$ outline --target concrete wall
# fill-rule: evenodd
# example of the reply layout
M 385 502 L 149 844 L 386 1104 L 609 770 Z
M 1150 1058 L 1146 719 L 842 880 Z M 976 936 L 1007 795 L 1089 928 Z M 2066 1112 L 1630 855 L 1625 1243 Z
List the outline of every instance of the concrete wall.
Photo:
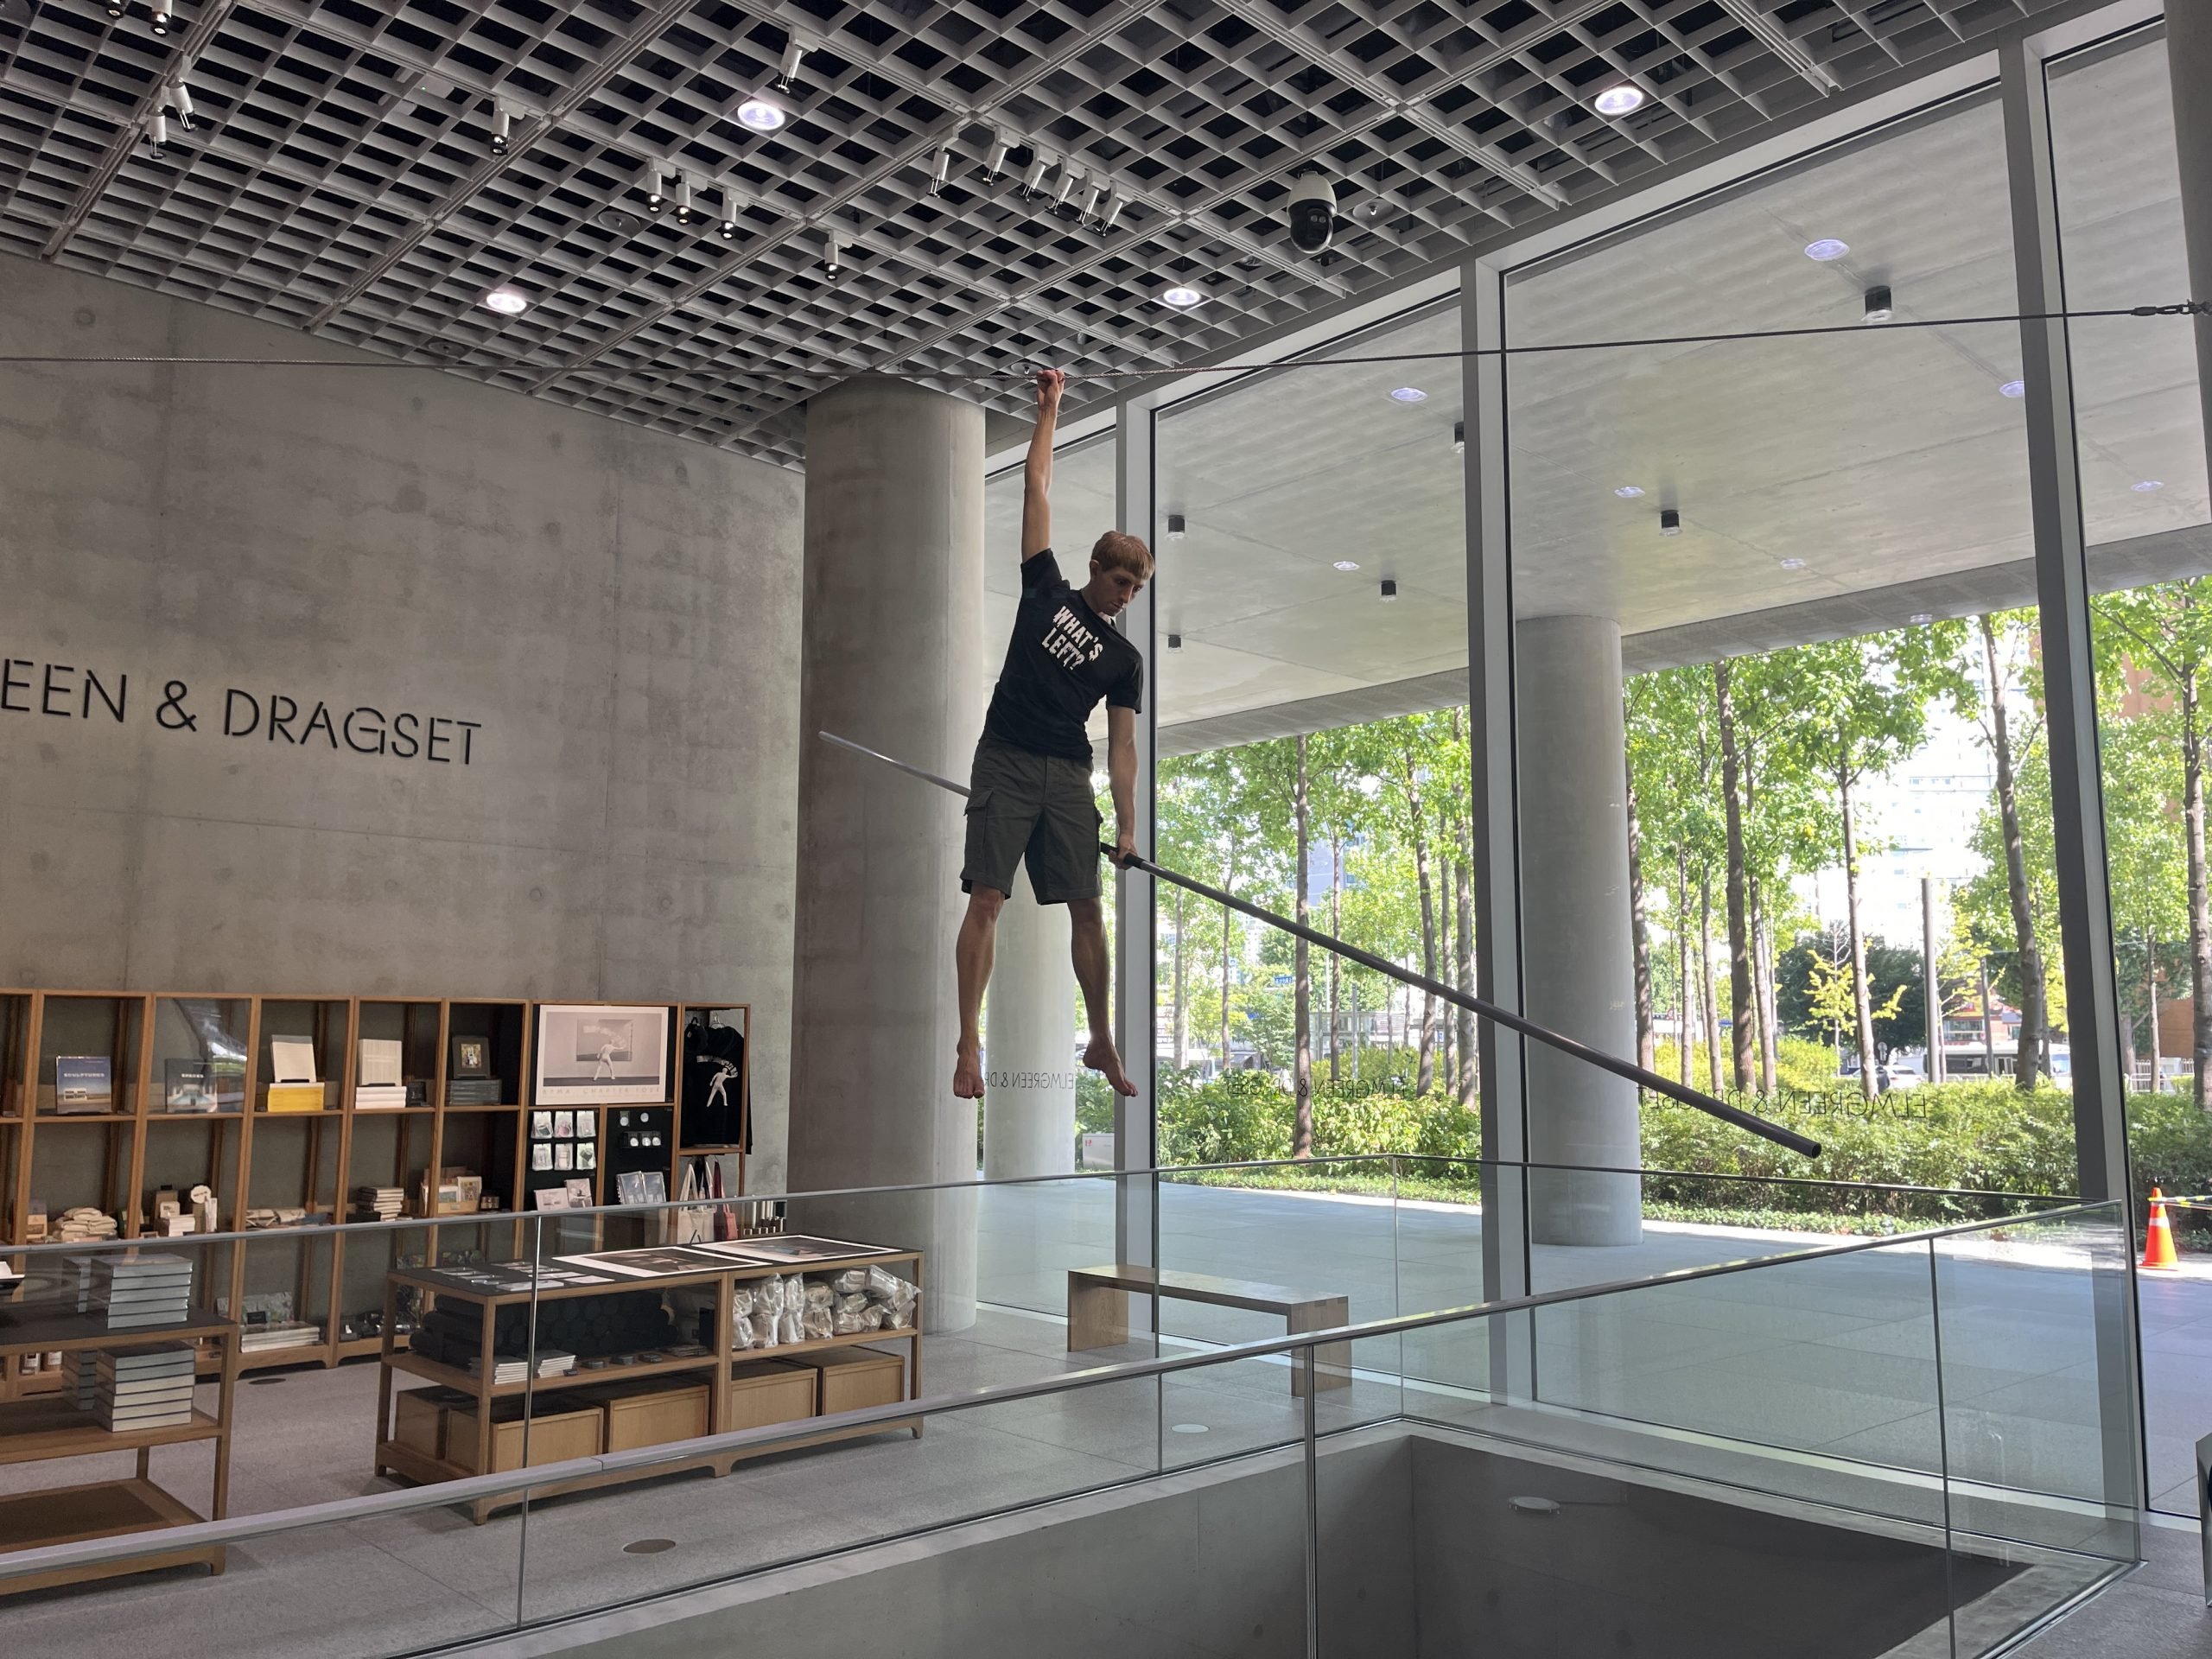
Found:
M 0 658 L 35 664 L 1 692 L 0 741 L 0 984 L 625 999 L 730 998 L 753 1003 L 758 1187 L 780 1185 L 785 1165 L 797 763 L 802 480 L 796 474 L 423 370 L 0 367 Z M 351 357 L 300 334 L 86 276 L 0 260 L 0 352 Z M 441 727 L 442 762 L 359 753 L 307 723 L 319 698 L 338 722 L 357 704 L 479 725 Z M 265 712 L 254 735 L 222 734 L 227 690 L 253 694 Z M 162 692 L 181 679 L 195 731 L 161 723 Z M 290 742 L 267 734 L 270 693 L 297 702 Z M 127 697 L 120 722 L 83 681 L 87 669 Z

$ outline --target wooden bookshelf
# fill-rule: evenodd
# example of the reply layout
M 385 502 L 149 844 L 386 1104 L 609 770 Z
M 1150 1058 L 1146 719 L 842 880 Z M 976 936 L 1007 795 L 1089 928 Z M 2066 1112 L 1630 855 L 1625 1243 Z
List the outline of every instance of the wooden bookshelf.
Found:
M 465 1303 L 480 1317 L 481 1369 L 475 1372 L 385 1344 L 381 1351 L 374 1471 L 425 1484 L 490 1472 L 494 1402 L 526 1396 L 536 1398 L 658 1376 L 701 1379 L 708 1384 L 709 1435 L 729 1428 L 732 1365 L 750 1359 L 787 1360 L 833 1350 L 869 1347 L 883 1351 L 905 1344 L 904 1398 L 916 1401 L 922 1392 L 924 1254 L 887 1250 L 792 1265 L 751 1265 L 733 1261 L 728 1267 L 620 1279 L 611 1282 L 498 1291 L 435 1270 L 397 1270 L 390 1275 L 385 1300 L 387 1330 L 402 1287 L 411 1287 L 426 1298 Z M 495 1381 L 493 1331 L 500 1307 L 698 1286 L 714 1287 L 715 1346 L 700 1355 L 502 1382 Z M 734 1344 L 733 1296 L 738 1283 L 801 1273 L 809 1278 L 868 1266 L 902 1270 L 917 1291 L 912 1325 L 739 1351 Z M 473 1465 L 430 1455 L 395 1438 L 396 1377 L 416 1376 L 469 1397 L 474 1405 L 476 1459 Z M 747 1454 L 721 1452 L 531 1489 L 534 1499 L 707 1467 L 724 1476 Z M 917 1419 L 863 1428 L 825 1431 L 798 1444 L 812 1446 L 906 1427 L 919 1439 L 923 1424 Z M 520 1494 L 465 1505 L 476 1523 L 524 1502 Z
M 524 1249 L 532 1185 L 590 1173 L 600 1204 L 616 1203 L 614 1169 L 606 1154 L 615 1113 L 664 1113 L 655 1163 L 675 1199 L 686 1160 L 709 1154 L 736 1156 L 736 1199 L 746 1188 L 741 1145 L 685 1147 L 685 1042 L 692 1017 L 732 1025 L 746 1039 L 734 1115 L 741 1143 L 750 1106 L 752 1038 L 748 1005 L 734 1001 L 592 1004 L 669 1009 L 668 1089 L 660 1102 L 563 1106 L 591 1122 L 598 1167 L 532 1174 L 529 1130 L 540 999 L 0 988 L 0 1254 L 25 1243 L 31 1200 L 43 1199 L 50 1223 L 69 1207 L 91 1206 L 118 1218 L 119 1237 L 161 1236 L 151 1216 L 154 1191 L 205 1183 L 214 1192 L 223 1230 L 246 1233 L 251 1211 L 304 1210 L 306 1224 L 261 1229 L 235 1244 L 195 1248 L 189 1234 L 175 1241 L 201 1266 L 194 1298 L 244 1318 L 254 1296 L 289 1293 L 296 1319 L 319 1327 L 312 1343 L 243 1351 L 244 1368 L 335 1363 L 383 1351 L 383 1332 L 346 1328 L 378 1306 L 386 1274 L 409 1257 L 429 1265 L 461 1251 L 496 1261 Z M 268 1111 L 270 1041 L 280 1036 L 314 1043 L 325 1104 L 318 1111 Z M 399 1039 L 405 1079 L 423 1084 L 423 1104 L 397 1109 L 356 1109 L 361 1039 Z M 424 1174 L 454 1166 L 473 1167 L 503 1203 L 496 1214 L 419 1216 L 418 1191 Z M 112 1108 L 99 1113 L 62 1112 L 54 1080 L 57 1058 L 103 1055 L 110 1061 Z M 499 1101 L 457 1104 L 448 1100 L 456 1035 L 487 1043 Z M 357 1186 L 401 1186 L 412 1227 L 361 1231 L 344 1228 Z M 228 1067 L 218 1110 L 171 1109 L 168 1100 L 174 1066 L 218 1067 Z M 0 1402 L 47 1394 L 60 1382 L 32 1351 L 0 1357 Z
M 0 1358 L 58 1351 L 98 1351 L 183 1340 L 214 1344 L 219 1355 L 217 1410 L 212 1414 L 195 1408 L 185 1423 L 132 1430 L 103 1428 L 96 1416 L 59 1397 L 21 1398 L 0 1406 L 0 1465 L 133 1451 L 135 1474 L 70 1486 L 36 1488 L 0 1497 L 0 1552 L 73 1542 L 222 1518 L 226 1516 L 232 1411 L 239 1358 L 238 1323 L 198 1312 L 173 1325 L 110 1330 L 103 1314 L 54 1311 L 17 1301 L 0 1306 Z M 162 1551 L 155 1548 L 125 1559 L 0 1580 L 0 1596 L 181 1565 L 200 1564 L 219 1574 L 226 1562 L 222 1545 Z M 213 1465 L 209 1513 L 203 1517 L 151 1480 L 150 1452 L 156 1446 L 213 1441 Z

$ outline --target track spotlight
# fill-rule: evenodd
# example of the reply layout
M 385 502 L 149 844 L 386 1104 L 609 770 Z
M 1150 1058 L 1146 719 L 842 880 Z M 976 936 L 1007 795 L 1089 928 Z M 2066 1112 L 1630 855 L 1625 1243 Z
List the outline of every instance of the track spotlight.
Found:
M 166 90 L 165 97 L 168 107 L 175 112 L 181 128 L 186 130 L 192 130 L 194 108 L 189 91 L 182 80 L 179 79 L 171 83 Z
M 950 142 L 938 146 L 934 162 L 931 177 L 931 194 L 934 195 L 941 194 L 949 179 L 954 153 Z
M 1454 422 L 1452 442 L 1452 447 L 1455 455 L 1464 455 L 1465 444 L 1465 423 L 1463 420 Z
M 825 249 L 820 269 L 828 279 L 834 282 L 841 276 L 842 269 L 842 245 L 839 238 L 834 232 L 825 232 Z
M 159 37 L 166 37 L 170 32 L 172 18 L 170 11 L 166 7 L 156 6 L 150 13 L 152 34 Z
M 1681 531 L 1681 522 L 1678 510 L 1670 507 L 1662 509 L 1660 514 L 1660 534 L 1663 537 L 1672 537 L 1679 535 Z
M 143 130 L 147 153 L 149 157 L 159 158 L 164 155 L 168 137 L 168 122 L 166 114 L 157 110 L 146 116 Z
M 1105 210 L 1098 222 L 1098 227 L 1101 232 L 1111 232 L 1125 204 L 1117 187 L 1109 196 Z
M 718 221 L 716 226 L 716 233 L 720 238 L 728 241 L 734 241 L 738 233 L 738 226 L 734 219 L 724 218 Z
M 512 145 L 512 113 L 502 105 L 495 105 L 493 120 L 493 130 L 490 144 L 491 153 L 495 156 L 503 156 L 508 153 Z
M 1395 602 L 1397 597 L 1397 585 L 1394 578 L 1382 578 L 1380 582 L 1380 592 L 1379 596 L 1382 602 L 1387 603 Z
M 1871 325 L 1888 322 L 1894 315 L 1891 289 L 1885 285 L 1876 285 L 1866 289 L 1864 298 L 1864 321 Z
M 124 0 L 108 0 L 104 9 L 107 16 L 113 20 L 119 20 L 124 17 L 127 12 L 127 6 Z
M 1080 170 L 1064 164 L 1058 187 L 1053 200 L 1053 207 L 1056 212 L 1065 207 L 1081 177 Z
M 795 90 L 795 82 L 807 48 L 796 35 L 788 41 L 783 54 L 778 77 L 772 84 L 775 91 L 789 93 Z
M 1095 217 L 1100 200 L 1104 193 L 1105 186 L 1101 181 L 1092 181 L 1088 183 L 1084 204 L 1077 216 L 1079 220 L 1088 220 Z
M 693 202 L 693 187 L 688 177 L 679 175 L 677 180 L 674 216 L 675 223 L 687 226 L 696 222 L 702 217 Z
M 984 168 L 986 182 L 995 182 L 1003 171 L 1010 148 L 1009 143 L 1002 135 L 994 132 Z
M 1022 192 L 1025 198 L 1033 200 L 1039 194 L 1043 181 L 1052 165 L 1051 159 L 1041 152 L 1033 152 L 1032 162 L 1023 182 Z
M 1181 514 L 1169 514 L 1166 518 L 1165 533 L 1166 540 L 1179 541 L 1185 538 L 1186 534 L 1186 518 Z
M 789 119 L 789 111 L 770 93 L 755 93 L 741 103 L 736 111 L 736 120 L 747 130 L 758 133 L 770 133 L 780 130 Z
M 666 176 L 656 167 L 651 175 L 645 196 L 645 205 L 648 213 L 654 215 L 659 215 L 668 205 L 664 186 L 667 181 Z

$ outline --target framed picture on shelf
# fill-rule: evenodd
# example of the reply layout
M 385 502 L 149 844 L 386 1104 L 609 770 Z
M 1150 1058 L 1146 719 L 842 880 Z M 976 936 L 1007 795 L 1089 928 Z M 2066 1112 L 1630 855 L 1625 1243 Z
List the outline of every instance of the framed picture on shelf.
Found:
M 488 1039 L 481 1036 L 455 1035 L 450 1039 L 450 1077 L 457 1079 L 487 1079 L 492 1076 Z
M 535 1100 L 541 1103 L 658 1103 L 669 1098 L 668 1051 L 671 1009 L 664 1006 L 541 1005 L 537 1008 L 537 1038 L 535 1058 Z

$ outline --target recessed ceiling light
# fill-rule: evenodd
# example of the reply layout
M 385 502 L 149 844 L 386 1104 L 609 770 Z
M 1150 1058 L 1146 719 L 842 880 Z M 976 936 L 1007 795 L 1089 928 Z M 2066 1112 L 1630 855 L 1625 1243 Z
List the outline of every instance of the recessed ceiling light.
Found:
M 1784 569 L 1794 570 L 1805 568 L 1806 562 L 1802 558 L 1787 557 L 1779 561 L 1780 567 Z
M 1633 84 L 1623 83 L 1600 91 L 1592 100 L 1592 107 L 1601 115 L 1618 118 L 1631 113 L 1645 102 L 1645 93 Z
M 1350 560 L 1339 560 L 1333 563 L 1333 568 L 1339 572 L 1351 572 L 1358 570 L 1361 567 L 1357 562 Z
M 756 94 L 739 105 L 736 114 L 738 123 L 749 130 L 760 132 L 773 132 L 785 125 L 788 118 L 786 111 L 777 103 L 763 96 Z
M 1624 485 L 1615 488 L 1614 493 L 1618 498 L 1630 499 L 1639 498 L 1646 493 L 1641 486 L 1631 485 Z
M 486 289 L 480 296 L 478 303 L 484 308 L 505 316 L 518 315 L 527 309 L 531 302 L 527 296 L 512 284 L 500 284 Z
M 1176 308 L 1189 308 L 1200 303 L 1205 296 L 1201 291 L 1194 288 L 1179 285 L 1169 287 L 1162 290 L 1159 296 L 1162 303 Z
M 1894 307 L 1891 288 L 1885 285 L 1876 285 L 1868 289 L 1864 295 L 1863 321 L 1871 326 L 1885 323 L 1891 320 L 1894 315 Z
M 2021 379 L 2013 379 L 2002 384 L 1999 389 L 2000 395 L 2010 399 L 2018 399 L 2024 396 L 2024 381 Z
M 1804 252 L 1808 257 L 1821 263 L 1833 262 L 1847 255 L 1850 250 L 1847 244 L 1839 239 L 1821 238 L 1805 245 Z
M 2130 487 L 2135 493 L 2146 494 L 2158 491 L 2164 487 L 2162 480 L 2146 479 L 2134 482 Z
M 1428 394 L 1422 389 L 1412 386 L 1402 386 L 1389 391 L 1389 396 L 1392 400 L 1407 404 L 1418 404 L 1426 400 Z
M 635 235 L 645 227 L 642 217 L 620 207 L 611 206 L 602 209 L 594 215 L 594 221 L 603 228 L 624 236 Z

